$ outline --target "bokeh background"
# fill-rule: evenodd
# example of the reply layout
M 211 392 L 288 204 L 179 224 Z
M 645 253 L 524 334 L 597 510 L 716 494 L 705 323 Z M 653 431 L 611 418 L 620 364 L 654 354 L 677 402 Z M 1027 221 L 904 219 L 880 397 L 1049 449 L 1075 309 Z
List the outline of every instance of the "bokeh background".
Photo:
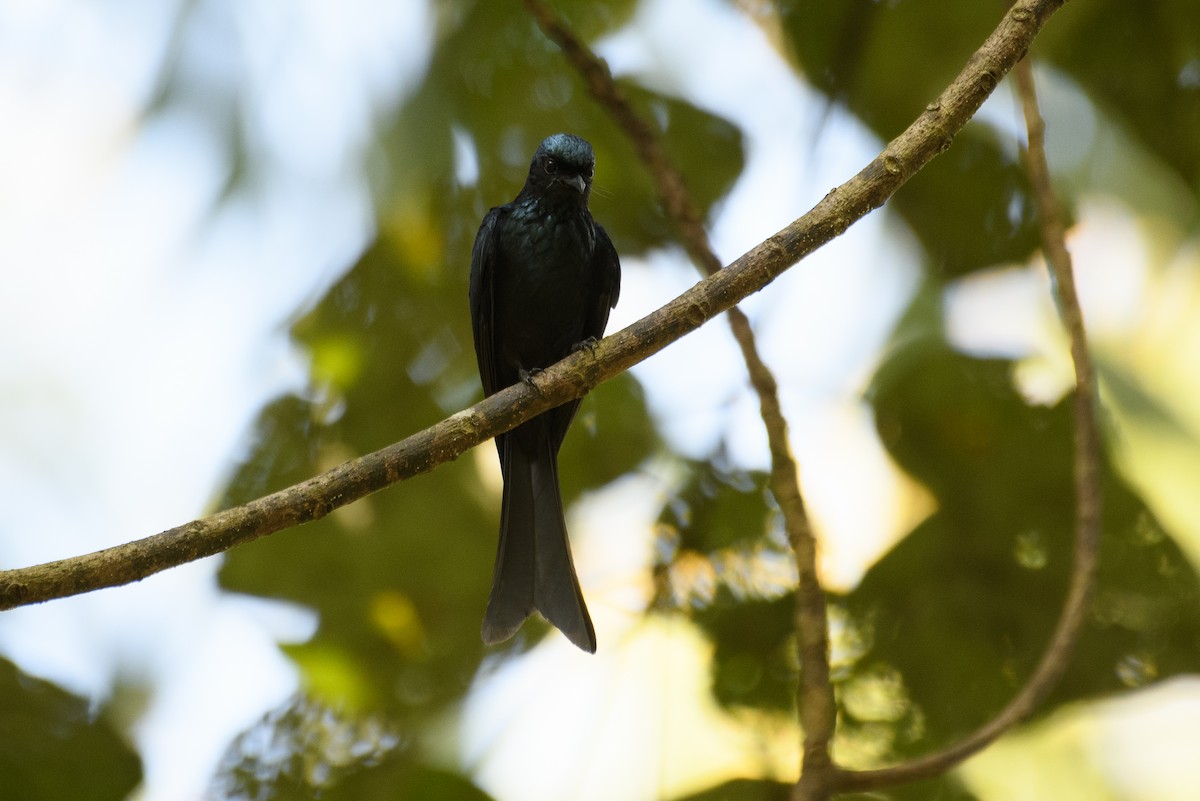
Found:
M 0 20 L 0 567 L 17 567 L 125 542 L 282 487 L 429 425 L 480 398 L 465 302 L 471 241 L 485 211 L 515 195 L 537 142 L 559 129 L 585 135 L 599 154 L 593 208 L 621 252 L 625 284 L 610 332 L 654 309 L 696 280 L 630 147 L 516 2 L 393 0 L 3 0 Z M 784 799 L 798 769 L 791 557 L 765 480 L 766 442 L 735 346 L 719 320 L 589 395 L 563 450 L 561 470 L 581 578 L 596 622 L 600 652 L 588 657 L 536 620 L 506 647 L 485 650 L 478 635 L 494 554 L 500 483 L 491 444 L 314 523 L 126 587 L 0 614 L 0 797 L 40 801 L 240 799 Z M 840 761 L 855 767 L 883 765 L 951 742 L 997 712 L 1032 670 L 1059 611 L 1070 561 L 1070 364 L 1050 293 L 1020 155 L 1024 124 L 1006 83 L 947 151 L 877 212 L 744 304 L 780 384 L 830 593 Z M 1089 0 L 1055 14 L 1033 49 L 1055 181 L 1073 217 L 1069 237 L 1100 373 L 1106 434 L 1104 546 L 1096 600 L 1070 671 L 1039 715 L 946 777 L 870 798 L 1164 800 L 1193 798 L 1200 779 L 1200 238 L 1200 19 L 1191 0 Z M 640 111 L 655 123 L 706 215 L 718 253 L 729 261 L 794 218 L 868 161 L 944 87 L 999 19 L 1006 4 L 891 0 L 562 0 L 556 6 L 609 63 Z

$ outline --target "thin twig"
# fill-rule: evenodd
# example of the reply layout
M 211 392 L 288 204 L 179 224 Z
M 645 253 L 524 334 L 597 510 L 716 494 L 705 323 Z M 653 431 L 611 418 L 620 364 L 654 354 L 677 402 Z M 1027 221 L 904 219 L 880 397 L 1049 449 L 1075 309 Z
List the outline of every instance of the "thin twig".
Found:
M 580 351 L 535 377 L 536 389 L 520 382 L 410 437 L 273 494 L 151 536 L 93 553 L 0 573 L 0 610 L 135 582 L 153 574 L 321 517 L 336 509 L 390 485 L 428 471 L 541 412 L 578 397 L 670 344 L 763 287 L 804 257 L 842 233 L 850 225 L 880 205 L 949 144 L 1016 61 L 1020 59 L 1049 16 L 1066 0 L 1027 0 L 1010 11 L 940 98 L 863 170 L 830 193 L 811 210 L 715 274 L 704 279 L 669 303 L 599 343 L 593 352 Z
M 1067 598 L 1051 639 L 1030 679 L 1004 709 L 974 733 L 947 748 L 907 763 L 873 771 L 843 771 L 838 781 L 838 790 L 867 790 L 939 775 L 983 748 L 1030 714 L 1044 699 L 1064 673 L 1085 620 L 1098 560 L 1102 501 L 1099 477 L 1100 439 L 1096 419 L 1096 384 L 1069 253 L 1065 245 L 1064 214 L 1051 186 L 1044 145 L 1044 123 L 1039 112 L 1031 66 L 1026 58 L 1017 65 L 1014 72 L 1028 131 L 1026 164 L 1040 220 L 1044 255 L 1052 270 L 1058 302 L 1070 339 L 1076 377 L 1074 433 L 1075 532 L 1074 563 Z
M 799 706 L 804 742 L 801 771 L 813 788 L 828 784 L 819 778 L 830 766 L 829 747 L 836 719 L 836 706 L 829 675 L 827 610 L 816 566 L 817 545 L 810 526 L 799 485 L 798 470 L 789 445 L 788 426 L 779 402 L 777 381 L 759 353 L 749 319 L 736 306 L 726 316 L 741 351 L 753 387 L 759 399 L 760 413 L 766 428 L 771 459 L 771 487 L 782 512 L 797 567 L 799 584 L 796 600 L 796 627 L 799 643 L 800 671 Z M 687 253 L 702 272 L 711 275 L 722 268 L 680 171 L 673 165 L 654 130 L 632 106 L 616 84 L 605 62 L 595 55 L 553 10 L 538 0 L 525 0 L 525 5 L 549 38 L 556 42 L 585 81 L 592 95 L 625 131 L 655 183 L 661 203 L 678 228 Z

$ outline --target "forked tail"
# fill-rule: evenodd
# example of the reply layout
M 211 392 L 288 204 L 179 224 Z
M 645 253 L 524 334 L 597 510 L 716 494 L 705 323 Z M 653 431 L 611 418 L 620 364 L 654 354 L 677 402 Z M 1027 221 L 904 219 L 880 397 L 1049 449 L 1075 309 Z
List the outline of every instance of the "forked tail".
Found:
M 557 472 L 557 454 L 548 437 L 540 436 L 533 425 L 534 431 L 518 429 L 510 435 L 507 442 L 500 536 L 492 588 L 483 623 L 483 640 L 489 644 L 501 642 L 512 636 L 535 609 L 579 648 L 593 654 L 596 648 L 595 634 L 576 575 L 570 550 Z

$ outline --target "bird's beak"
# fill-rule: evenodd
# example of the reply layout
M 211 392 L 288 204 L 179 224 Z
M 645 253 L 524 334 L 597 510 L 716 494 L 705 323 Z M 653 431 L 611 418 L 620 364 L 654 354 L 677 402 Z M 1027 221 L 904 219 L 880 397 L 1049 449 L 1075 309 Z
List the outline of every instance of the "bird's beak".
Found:
M 585 193 L 586 185 L 584 178 L 579 175 L 572 175 L 574 176 L 560 178 L 561 181 L 574 188 L 581 194 Z

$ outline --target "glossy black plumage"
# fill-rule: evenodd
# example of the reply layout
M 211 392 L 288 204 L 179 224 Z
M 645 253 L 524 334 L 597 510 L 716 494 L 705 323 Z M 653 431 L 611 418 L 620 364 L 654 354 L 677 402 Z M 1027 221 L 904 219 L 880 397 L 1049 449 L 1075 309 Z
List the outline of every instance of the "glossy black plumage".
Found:
M 491 395 L 556 362 L 585 343 L 601 337 L 619 292 L 620 270 L 617 253 L 603 228 L 593 221 L 587 206 L 594 167 L 593 150 L 585 140 L 569 134 L 556 134 L 544 140 L 533 158 L 525 185 L 513 202 L 491 209 L 482 222 L 474 244 L 470 281 L 470 306 L 477 359 L 485 394 Z M 575 401 L 548 411 L 496 439 L 504 482 L 500 532 L 493 584 L 482 628 L 483 641 L 494 644 L 512 636 L 535 609 L 580 648 L 594 653 L 597 641 L 577 579 L 569 547 L 558 480 L 557 454 L 580 401 Z

